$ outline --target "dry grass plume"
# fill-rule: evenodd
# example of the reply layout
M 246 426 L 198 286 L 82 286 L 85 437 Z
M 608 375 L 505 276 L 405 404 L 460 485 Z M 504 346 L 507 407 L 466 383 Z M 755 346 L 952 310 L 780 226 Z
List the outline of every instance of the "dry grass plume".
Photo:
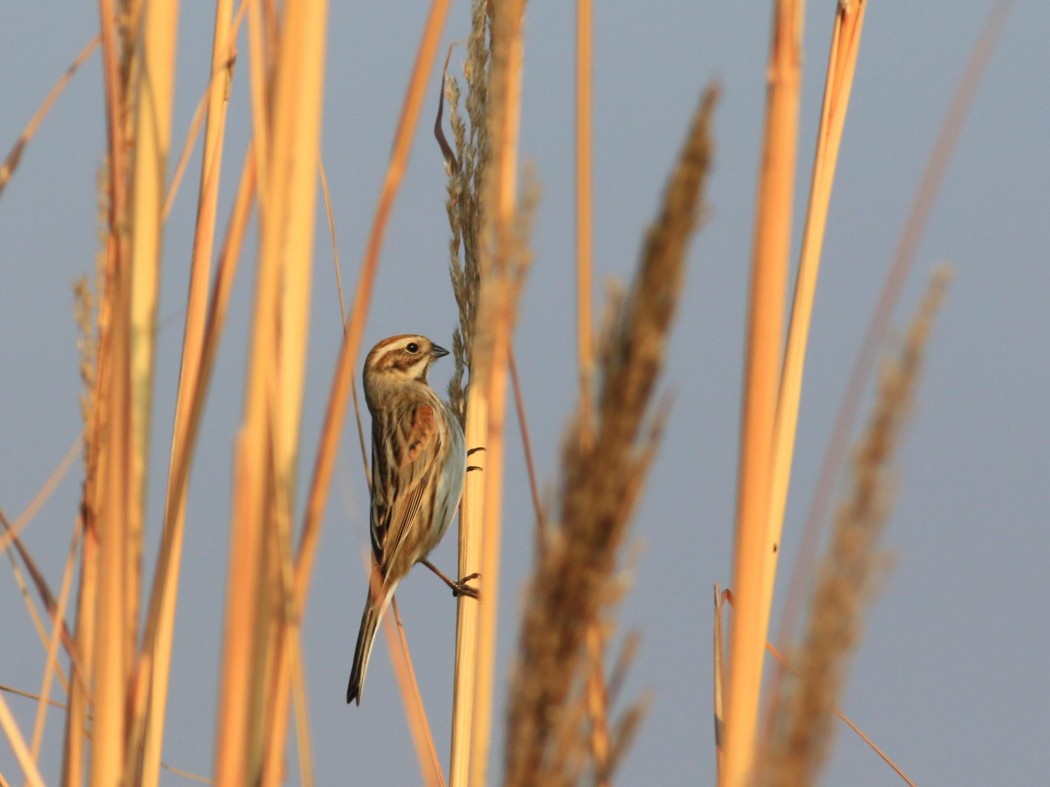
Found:
M 584 649 L 584 635 L 590 626 L 602 624 L 621 591 L 617 568 L 628 525 L 658 443 L 664 414 L 652 403 L 683 281 L 687 246 L 702 206 L 702 190 L 711 155 L 710 126 L 717 90 L 706 90 L 668 185 L 657 220 L 647 232 L 637 279 L 604 333 L 599 362 L 602 385 L 598 394 L 596 425 L 586 424 L 578 412 L 563 441 L 561 505 L 539 548 L 539 557 L 526 591 L 518 654 L 511 687 L 504 777 L 507 785 L 559 785 L 576 783 L 585 770 L 590 745 L 584 722 L 587 717 L 583 687 L 590 668 Z M 613 771 L 640 716 L 637 706 L 623 716 L 614 731 L 607 768 Z M 579 439 L 585 430 L 594 436 L 590 441 Z M 598 781 L 610 774 L 594 773 Z

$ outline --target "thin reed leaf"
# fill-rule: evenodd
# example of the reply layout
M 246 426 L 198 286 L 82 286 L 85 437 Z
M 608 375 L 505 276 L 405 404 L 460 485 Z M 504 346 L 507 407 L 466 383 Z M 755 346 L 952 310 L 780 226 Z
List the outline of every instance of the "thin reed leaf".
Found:
M 946 269 L 936 270 L 901 347 L 883 365 L 875 403 L 866 431 L 854 453 L 849 492 L 840 506 L 831 531 L 827 553 L 819 563 L 808 627 L 797 653 L 791 659 L 797 675 L 785 679 L 774 736 L 763 770 L 761 783 L 772 785 L 814 784 L 827 759 L 833 732 L 833 712 L 846 681 L 850 660 L 859 645 L 863 619 L 886 559 L 878 545 L 891 508 L 895 478 L 895 466 L 903 429 L 913 410 L 919 373 L 934 318 L 950 278 Z
M 347 334 L 347 322 L 348 318 L 344 297 L 340 263 L 334 218 L 332 209 L 331 200 L 325 169 L 322 161 L 320 165 L 320 172 L 332 244 L 334 274 L 340 312 L 340 321 L 343 327 L 344 340 Z M 362 423 L 356 381 L 351 376 L 351 392 L 359 447 L 368 488 L 371 492 L 371 476 Z
M 32 700 L 36 702 L 43 701 L 40 695 L 19 689 L 11 686 L 0 684 L 0 692 L 6 693 Z M 46 703 L 52 707 L 62 709 L 66 709 L 67 705 L 52 699 L 48 699 Z
M 63 641 L 68 646 L 73 644 L 65 623 L 81 533 L 81 529 L 78 525 L 74 530 L 67 556 L 62 579 L 58 602 L 50 612 L 52 631 L 48 639 L 44 674 L 41 680 L 40 698 L 37 704 L 37 711 L 31 748 L 33 760 L 39 762 L 40 748 L 42 744 L 47 712 L 49 706 L 52 680 L 56 673 L 64 690 L 68 693 L 68 683 L 63 674 L 58 658 L 59 643 Z
M 727 598 L 731 595 L 729 591 L 721 591 L 716 582 L 714 589 L 713 660 L 712 659 L 713 675 L 712 697 L 714 724 L 714 740 L 716 752 L 716 771 L 718 778 L 718 784 L 722 784 L 724 767 L 724 749 L 723 745 L 724 723 L 725 693 L 728 682 L 726 674 L 724 635 L 725 607 Z
M 46 648 L 49 638 L 45 626 L 29 588 L 22 570 L 13 552 L 6 553 L 12 574 L 12 578 L 17 586 L 20 595 L 26 608 L 27 613 L 40 641 Z M 0 510 L 0 520 L 3 524 L 5 530 L 10 528 L 6 518 Z M 24 550 L 24 545 L 20 538 L 13 542 L 19 551 Z M 23 560 L 32 560 L 26 551 L 23 556 Z M 51 594 L 45 583 L 44 589 L 50 599 Z
M 22 769 L 29 787 L 44 787 L 45 783 L 35 761 L 32 757 L 19 727 L 2 695 L 0 695 L 0 728 L 4 733 L 19 765 Z
M 35 135 L 39 127 L 74 75 L 100 44 L 101 36 L 95 36 L 84 48 L 55 84 L 29 122 L 8 154 L 0 165 L 0 195 L 2 195 L 7 184 L 20 162 L 26 147 Z
M 190 772 L 161 761 L 161 768 L 166 771 L 189 781 L 206 784 L 213 784 L 212 780 L 204 776 Z
M 424 783 L 429 787 L 445 787 L 445 781 L 415 674 L 404 628 L 395 596 L 392 600 L 392 615 L 386 616 L 383 625 L 395 672 Z
M 15 541 L 24 529 L 34 518 L 40 509 L 44 505 L 54 492 L 58 485 L 64 478 L 76 460 L 82 446 L 81 437 L 77 436 L 71 444 L 55 469 L 49 476 L 33 498 L 13 522 L 5 522 L 6 526 L 0 537 L 0 554 L 4 553 Z
M 25 567 L 47 612 L 53 623 L 54 628 L 73 666 L 75 676 L 79 658 L 74 640 L 65 623 L 65 604 L 61 600 L 57 602 L 43 573 L 17 534 L 15 528 L 0 509 L 0 524 L 3 528 L 3 535 L 10 538 L 18 555 Z M 13 574 L 25 601 L 30 615 L 41 639 L 50 652 L 50 638 L 46 633 L 21 572 L 12 554 L 8 553 L 8 558 L 11 564 Z M 55 666 L 64 689 L 69 690 L 69 683 L 56 662 Z M 68 562 L 66 572 L 63 576 L 63 592 L 68 592 L 65 582 L 72 575 Z M 73 541 L 74 547 L 79 538 L 80 530 L 79 523 L 74 532 Z M 77 446 L 75 443 L 67 456 L 75 455 Z M 15 524 L 22 520 L 28 520 L 24 511 Z M 63 470 L 61 474 L 52 474 L 52 479 L 65 474 Z M 45 487 L 50 486 L 50 478 Z
M 833 708 L 834 714 L 876 754 L 910 787 L 916 787 L 914 783 L 892 759 L 867 735 L 848 717 L 837 707 Z M 779 650 L 767 642 L 767 649 L 776 660 L 779 666 L 784 670 L 793 671 L 791 665 Z
M 305 787 L 312 787 L 315 783 L 311 745 L 311 735 L 309 729 L 309 715 L 307 705 L 307 692 L 301 646 L 295 652 L 296 657 L 292 666 L 293 676 L 293 702 L 297 750 L 297 756 L 300 772 L 300 783 Z
M 543 509 L 540 499 L 534 461 L 531 446 L 531 441 L 525 409 L 524 399 L 513 346 L 511 346 L 508 355 L 508 368 L 514 396 L 515 407 L 518 419 L 533 509 L 537 524 L 537 529 L 541 537 L 545 529 L 545 521 Z

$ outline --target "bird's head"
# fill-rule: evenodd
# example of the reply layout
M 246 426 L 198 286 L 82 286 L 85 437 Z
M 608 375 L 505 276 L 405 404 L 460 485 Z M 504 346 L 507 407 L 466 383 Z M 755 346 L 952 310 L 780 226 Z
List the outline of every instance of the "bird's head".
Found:
M 377 343 L 367 355 L 364 366 L 363 375 L 366 392 L 379 386 L 394 385 L 409 383 L 427 383 L 427 373 L 432 362 L 438 358 L 448 355 L 449 351 L 435 344 L 425 337 L 420 335 L 407 334 L 389 337 Z

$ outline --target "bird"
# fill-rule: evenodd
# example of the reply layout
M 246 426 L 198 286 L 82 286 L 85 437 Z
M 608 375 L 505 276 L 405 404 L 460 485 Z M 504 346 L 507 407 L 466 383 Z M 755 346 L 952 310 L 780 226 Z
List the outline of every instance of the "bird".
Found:
M 452 586 L 455 593 L 476 596 L 476 591 L 444 577 L 426 559 L 444 535 L 458 507 L 467 468 L 464 433 L 456 415 L 428 384 L 427 375 L 432 362 L 450 353 L 422 335 L 408 334 L 391 336 L 377 343 L 367 354 L 362 372 L 366 403 L 372 418 L 372 470 L 370 520 L 372 555 L 370 581 L 358 636 L 346 699 L 359 704 L 376 631 L 398 585 L 416 563 L 424 562 Z

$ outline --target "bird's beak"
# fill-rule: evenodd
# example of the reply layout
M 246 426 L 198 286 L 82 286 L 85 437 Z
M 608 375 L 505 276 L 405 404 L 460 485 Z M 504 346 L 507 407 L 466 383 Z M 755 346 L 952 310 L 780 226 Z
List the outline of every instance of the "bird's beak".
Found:
M 448 350 L 442 347 L 435 344 L 431 344 L 430 354 L 434 359 L 446 356 L 450 354 Z

